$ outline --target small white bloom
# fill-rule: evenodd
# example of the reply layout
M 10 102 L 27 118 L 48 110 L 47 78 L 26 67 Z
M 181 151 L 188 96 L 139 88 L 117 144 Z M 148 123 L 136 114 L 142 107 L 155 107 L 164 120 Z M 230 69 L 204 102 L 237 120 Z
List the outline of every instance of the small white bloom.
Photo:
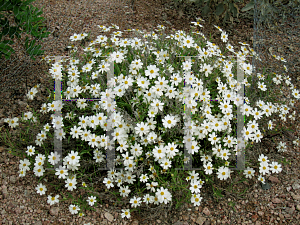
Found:
M 94 196 L 90 196 L 87 201 L 88 201 L 89 205 L 92 206 L 93 206 L 96 201 L 96 197 Z
M 69 212 L 70 210 L 71 214 L 77 214 L 80 209 L 78 206 L 74 205 L 70 205 L 69 208 Z
M 250 179 L 254 176 L 255 170 L 251 169 L 253 168 L 247 167 L 247 170 L 244 170 L 244 176 L 245 174 L 246 178 L 250 178 Z
M 200 197 L 200 194 L 193 194 L 191 198 L 191 202 L 194 203 L 194 206 L 199 206 L 202 199 L 202 197 Z
M 74 191 L 72 190 L 76 189 L 76 185 L 77 183 L 75 178 L 73 179 L 67 179 L 67 181 L 65 181 L 66 183 L 65 187 L 69 189 L 67 190 Z
M 144 201 L 147 205 L 148 204 L 153 202 L 153 198 L 151 198 L 155 196 L 151 196 L 148 194 L 146 194 L 143 199 L 143 203 Z
M 121 213 L 122 218 L 127 217 L 128 220 L 131 216 L 130 217 L 130 213 L 129 209 L 122 209 L 122 215 Z
M 35 147 L 34 147 L 31 145 L 27 147 L 27 149 L 26 153 L 30 156 L 34 155 L 35 151 Z
M 130 199 L 130 203 L 133 205 L 131 206 L 136 208 L 137 206 L 141 206 L 140 205 L 142 201 L 141 202 L 141 197 L 136 198 L 135 195 L 134 197 Z
M 54 174 L 60 177 L 57 178 L 62 179 L 60 178 L 66 179 L 66 176 L 68 176 L 68 172 L 66 168 L 65 167 L 64 165 L 63 167 L 59 166 L 61 167 L 55 170 L 58 171 Z
M 53 197 L 49 195 L 48 194 L 48 198 L 47 203 L 51 205 L 52 205 L 59 202 L 58 197 L 59 199 L 59 195 L 57 195 L 54 197 Z
M 281 164 L 279 164 L 276 162 L 272 162 L 270 165 L 269 163 L 270 169 L 272 172 L 273 173 L 278 173 L 282 171 Z
M 104 182 L 106 186 L 109 190 L 111 187 L 115 187 L 114 186 L 112 182 L 109 178 L 104 178 L 103 184 Z
M 140 181 L 144 183 L 147 182 L 148 178 L 149 179 L 147 175 L 148 174 L 142 174 L 140 177 Z
M 265 183 L 265 178 L 260 175 L 258 178 L 258 180 L 262 182 L 264 185 Z
M 44 195 L 47 190 L 46 186 L 40 183 L 36 188 L 38 194 L 39 193 L 40 195 Z

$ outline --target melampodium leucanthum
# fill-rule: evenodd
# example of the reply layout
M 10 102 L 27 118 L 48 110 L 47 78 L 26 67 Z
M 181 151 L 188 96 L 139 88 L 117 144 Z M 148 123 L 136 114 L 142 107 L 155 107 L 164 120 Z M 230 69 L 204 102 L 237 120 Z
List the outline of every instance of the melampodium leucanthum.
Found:
M 51 135 L 49 124 L 45 124 L 44 128 L 35 140 L 38 154 L 34 160 L 35 146 L 28 146 L 26 153 L 30 160 L 26 159 L 20 161 L 20 177 L 25 176 L 30 165 L 34 164 L 33 171 L 37 177 L 53 174 L 66 181 L 65 187 L 70 191 L 76 189 L 77 180 L 81 180 L 84 188 L 90 196 L 86 201 L 91 207 L 104 197 L 95 191 L 91 181 L 92 175 L 100 169 L 109 169 L 107 178 L 101 179 L 108 189 L 119 190 L 121 198 L 130 196 L 129 202 L 134 209 L 144 203 L 151 206 L 179 202 L 177 188 L 180 182 L 191 182 L 188 190 L 182 189 L 196 207 L 201 204 L 200 189 L 204 183 L 211 184 L 211 176 L 214 169 L 220 182 L 228 180 L 232 171 L 229 164 L 230 159 L 236 160 L 233 156 L 238 153 L 237 143 L 245 141 L 246 149 L 250 142 L 259 142 L 263 137 L 258 122 L 265 129 L 271 130 L 274 126 L 271 119 L 267 124 L 264 120 L 277 112 L 283 120 L 291 108 L 286 104 L 272 103 L 279 98 L 274 98 L 275 92 L 265 93 L 264 75 L 259 74 L 260 81 L 257 90 L 262 97 L 255 107 L 248 97 L 244 97 L 242 86 L 249 87 L 253 68 L 246 60 L 252 50 L 244 42 L 241 51 L 235 52 L 232 45 L 227 44 L 226 49 L 238 58 L 234 63 L 223 55 L 219 47 L 209 41 L 199 32 L 192 32 L 194 37 L 179 31 L 162 39 L 153 32 L 143 37 L 148 41 L 137 38 L 120 40 L 118 36 L 123 32 L 118 31 L 110 40 L 113 44 L 108 44 L 108 38 L 103 34 L 83 49 L 86 53 L 83 60 L 79 60 L 74 49 L 68 66 L 62 68 L 62 63 L 56 63 L 49 71 L 53 78 L 61 72 L 68 86 L 66 90 L 62 93 L 65 99 L 75 99 L 76 107 L 60 119 L 51 114 L 53 128 L 61 129 L 57 137 L 61 140 L 66 138 L 66 133 L 70 133 L 69 139 L 82 143 L 78 149 L 63 149 L 62 154 L 67 154 L 63 159 L 59 169 L 51 170 L 59 160 L 53 152 L 41 153 L 44 140 Z M 281 165 L 276 162 L 270 163 L 266 155 L 261 154 L 258 159 L 259 163 L 259 181 L 265 182 L 264 176 L 270 172 L 277 173 L 281 171 Z M 47 113 L 59 108 L 59 103 L 63 109 L 65 103 L 54 101 L 42 104 L 41 113 Z M 183 153 L 185 149 L 194 160 L 198 170 L 185 171 L 187 161 Z M 255 162 L 246 162 L 242 160 L 240 166 L 246 165 L 243 174 L 247 178 L 253 178 L 255 170 L 250 167 L 250 163 L 255 166 Z M 69 209 L 72 214 L 76 214 L 88 205 L 74 199 Z M 84 172 L 78 169 L 86 165 L 81 161 L 93 157 L 95 171 Z M 176 61 L 174 56 L 198 56 L 200 62 L 193 64 L 192 60 Z M 97 77 L 102 79 L 101 74 L 108 74 L 111 65 L 115 74 L 104 82 L 95 82 Z M 281 77 L 269 73 L 268 80 L 280 85 Z M 115 142 L 114 156 L 106 161 L 105 154 Z M 44 195 L 48 189 L 41 182 L 36 189 L 39 194 Z M 71 35 L 71 41 L 80 40 L 88 35 L 84 33 Z M 285 83 L 291 86 L 292 96 L 299 100 L 299 91 L 295 89 L 290 82 Z M 235 109 L 237 117 L 237 130 L 241 138 L 235 138 L 234 119 Z M 58 203 L 58 194 L 54 197 L 48 194 L 48 204 Z M 18 126 L 18 118 L 5 120 L 12 127 Z M 123 209 L 122 218 L 129 218 L 131 209 Z M 227 34 L 218 27 L 223 42 L 227 42 Z M 37 91 L 34 87 L 27 95 L 32 101 Z M 237 79 L 239 67 L 245 74 L 245 78 Z M 28 112 L 24 121 L 37 119 Z M 240 115 L 245 116 L 244 126 L 240 127 Z M 285 146 L 281 142 L 279 152 L 285 151 Z M 79 113 L 84 111 L 86 115 L 76 116 L 75 110 Z M 99 26 L 107 31 L 117 26 L 108 28 Z M 100 164 L 106 162 L 107 166 L 103 168 Z M 86 101 L 93 98 L 101 101 Z M 245 89 L 245 95 L 249 94 L 249 89 Z M 191 136 L 184 136 L 188 130 Z M 201 27 L 199 22 L 191 22 Z M 237 74 L 232 69 L 236 66 Z M 188 107 L 191 113 L 186 114 Z M 111 159 L 117 163 L 109 163 Z M 144 190 L 149 190 L 145 196 Z M 193 69 L 200 66 L 197 71 Z

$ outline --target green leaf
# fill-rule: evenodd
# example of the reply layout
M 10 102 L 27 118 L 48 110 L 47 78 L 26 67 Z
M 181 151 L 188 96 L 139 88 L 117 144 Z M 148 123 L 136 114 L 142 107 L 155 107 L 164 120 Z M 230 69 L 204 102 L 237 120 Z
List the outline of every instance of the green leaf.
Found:
M 23 31 L 19 30 L 19 27 L 10 27 L 9 30 L 9 36 L 12 40 L 14 36 L 18 37 L 19 38 L 20 37 L 19 34 L 20 33 Z
M 9 28 L 5 27 L 2 31 L 2 35 L 5 36 L 9 33 Z
M 9 22 L 7 18 L 0 14 L 0 19 L 1 17 L 0 24 L 3 26 L 8 26 L 9 24 Z
M 12 53 L 2 50 L 2 52 L 0 52 L 1 56 L 0 54 L 1 58 L 3 53 L 4 54 L 6 59 L 9 59 L 11 54 L 12 54 Z
M 229 3 L 230 12 L 232 12 L 233 16 L 236 17 L 237 17 L 238 9 L 238 7 L 235 3 L 235 5 L 231 3 Z
M 0 43 L 0 47 L 2 43 L 5 44 L 13 44 L 15 43 L 11 40 L 5 40 L 1 42 Z
M 44 19 L 43 17 L 36 17 L 38 18 L 34 18 L 30 21 L 33 23 L 35 23 Z M 39 25 L 38 23 L 34 25 L 34 27 L 38 27 L 40 24 Z
M 48 34 L 51 34 L 51 32 L 46 32 L 42 34 L 41 34 L 38 36 L 36 37 L 40 39 L 42 38 L 46 38 L 50 35 Z M 44 28 L 40 31 L 42 31 L 46 30 L 46 28 Z
M 215 14 L 218 16 L 220 16 L 224 11 L 225 10 L 224 5 L 223 3 L 220 3 L 216 8 Z
M 34 44 L 35 44 L 36 40 L 32 40 L 28 49 L 26 50 L 28 50 L 32 48 L 33 48 Z
M 8 11 L 12 9 L 13 9 L 13 5 L 11 4 L 7 1 L 6 3 L 2 4 L 0 4 L 0 11 Z
M 19 7 L 14 7 L 13 10 L 12 10 L 15 16 L 19 15 L 20 12 Z
M 203 8 L 202 12 L 202 16 L 208 16 L 206 15 L 210 12 L 210 8 L 207 3 L 206 6 Z
M 42 46 L 39 45 L 35 47 L 37 47 L 37 49 L 35 49 L 30 52 L 32 56 L 33 55 L 39 55 L 43 54 L 44 50 L 40 50 L 38 49 Z
M 226 22 L 229 17 L 229 15 L 228 11 L 227 11 L 223 20 L 223 24 L 225 24 L 225 20 Z
M 28 37 L 26 37 L 25 44 L 25 49 L 28 49 Z
M 15 52 L 9 45 L 2 42 L 1 44 L 0 42 L 0 48 L 1 52 L 5 53 L 6 54 L 10 55 L 10 54 Z M 11 52 L 8 51 L 9 49 L 10 51 Z
M 36 0 L 28 0 L 22 3 L 25 5 L 28 5 Z
M 254 0 L 250 0 L 252 1 L 249 3 L 243 8 L 240 10 L 243 12 L 250 10 L 254 8 Z

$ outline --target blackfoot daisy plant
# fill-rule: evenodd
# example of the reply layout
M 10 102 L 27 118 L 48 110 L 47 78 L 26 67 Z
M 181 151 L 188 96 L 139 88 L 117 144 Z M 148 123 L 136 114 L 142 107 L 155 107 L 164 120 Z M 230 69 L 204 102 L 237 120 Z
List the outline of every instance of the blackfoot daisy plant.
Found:
M 220 183 L 230 179 L 232 171 L 229 167 L 234 167 L 237 145 L 235 117 L 238 105 L 242 105 L 241 96 L 236 95 L 236 87 L 245 84 L 247 96 L 241 112 L 245 117 L 245 126 L 243 132 L 247 150 L 254 142 L 259 143 L 264 136 L 260 129 L 267 130 L 277 129 L 275 118 L 278 114 L 280 119 L 286 121 L 286 117 L 299 97 L 299 92 L 289 80 L 288 76 L 284 76 L 285 82 L 283 84 L 281 75 L 271 74 L 257 74 L 258 79 L 256 93 L 261 99 L 255 103 L 250 101 L 256 96 L 248 90 L 252 79 L 252 66 L 247 61 L 247 56 L 256 56 L 254 51 L 246 43 L 242 43 L 241 50 L 235 52 L 233 46 L 228 43 L 223 51 L 198 31 L 187 35 L 182 31 L 178 31 L 165 37 L 154 32 L 146 34 L 136 29 L 143 38 L 121 39 L 122 31 L 114 32 L 110 39 L 101 34 L 84 49 L 83 60 L 75 56 L 79 47 L 71 46 L 73 55 L 68 64 L 63 66 L 67 61 L 55 62 L 49 72 L 53 78 L 60 76 L 65 88 L 62 94 L 63 99 L 77 99 L 77 101 L 55 101 L 51 90 L 47 102 L 41 106 L 40 113 L 46 115 L 57 109 L 63 110 L 61 119 L 50 114 L 50 123 L 42 124 L 39 116 L 34 110 L 24 113 L 22 118 L 8 118 L 4 121 L 9 124 L 9 128 L 15 128 L 21 123 L 27 124 L 27 138 L 29 127 L 42 128 L 35 138 L 35 147 L 31 141 L 26 139 L 27 146 L 22 153 L 24 159 L 20 161 L 19 176 L 25 177 L 27 171 L 32 170 L 40 181 L 47 176 L 63 181 L 55 189 L 64 188 L 71 192 L 78 187 L 86 190 L 89 196 L 83 200 L 74 200 L 69 207 L 70 213 L 84 215 L 82 211 L 97 206 L 97 202 L 102 202 L 103 195 L 95 191 L 92 179 L 97 180 L 106 186 L 106 190 L 120 202 L 125 200 L 131 205 L 131 209 L 122 209 L 121 218 L 130 218 L 130 213 L 145 205 L 149 207 L 171 204 L 178 199 L 174 198 L 177 191 L 185 191 L 185 199 L 197 206 L 202 203 L 201 189 L 205 183 L 211 186 L 215 175 Z M 266 174 L 282 172 L 281 165 L 276 162 L 271 162 L 266 155 L 261 154 L 257 162 L 247 163 L 243 175 L 248 179 L 255 179 L 264 183 Z M 193 166 L 203 170 L 184 171 L 176 170 L 189 160 L 184 155 L 185 106 L 191 107 L 192 116 L 190 128 L 192 132 L 191 147 L 187 150 L 192 154 Z M 116 144 L 115 168 L 123 168 L 120 170 L 98 171 L 106 165 L 107 137 L 107 122 L 109 118 L 114 124 L 113 140 Z M 62 129 L 57 138 L 63 141 L 63 166 L 55 170 L 46 170 L 55 166 L 60 160 L 59 155 L 53 151 L 53 129 Z M 237 82 L 235 71 L 237 67 L 234 57 L 225 56 L 226 53 L 242 57 L 242 67 L 246 76 L 243 83 Z M 287 85 L 291 91 L 292 100 L 284 102 L 278 100 L 278 95 Z M 48 197 L 48 204 L 52 205 L 59 202 L 60 195 L 51 193 Z M 105 80 L 111 62 L 114 62 L 114 80 Z M 31 89 L 27 95 L 29 100 L 34 101 L 39 85 Z M 47 187 L 40 182 L 36 189 L 38 194 L 43 195 L 47 193 Z M 89 35 L 85 33 L 71 36 L 73 42 L 82 40 Z M 215 26 L 221 33 L 221 39 L 225 43 L 229 40 L 226 32 Z M 198 56 L 199 60 L 186 60 L 176 56 Z M 286 144 L 281 142 L 278 147 L 278 153 L 286 151 Z M 119 27 L 115 25 L 111 27 L 99 26 L 104 32 Z M 276 93 L 272 88 L 272 81 L 282 89 Z M 109 108 L 117 108 L 112 112 L 113 120 L 106 115 Z M 114 96 L 115 100 L 113 104 L 107 105 L 108 96 Z M 254 168 L 259 168 L 259 176 L 255 178 Z M 16 154 L 18 149 L 14 146 L 10 149 Z M 202 27 L 199 21 L 192 23 L 196 26 Z M 295 120 L 295 110 L 289 118 Z M 99 100 L 87 101 L 91 96 Z M 113 84 L 115 88 L 108 88 L 108 83 Z M 192 99 L 187 100 L 188 94 L 192 94 Z M 299 141 L 295 139 L 294 144 L 299 146 Z M 160 31 L 165 28 L 159 25 Z M 190 182 L 187 187 L 184 182 Z M 103 82 L 97 83 L 98 78 Z M 277 59 L 283 61 L 278 55 Z

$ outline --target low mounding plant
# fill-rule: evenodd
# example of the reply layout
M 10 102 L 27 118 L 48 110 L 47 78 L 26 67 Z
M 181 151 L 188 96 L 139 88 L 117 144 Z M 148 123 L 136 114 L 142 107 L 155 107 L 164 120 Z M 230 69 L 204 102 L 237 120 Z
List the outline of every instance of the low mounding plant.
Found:
M 44 24 L 42 22 L 46 19 L 43 17 L 39 17 L 43 12 L 36 7 L 29 4 L 35 0 L 21 1 L 23 0 L 2 0 L 0 6 L 0 22 L 1 26 L 0 37 L 0 58 L 4 55 L 6 59 L 9 59 L 12 53 L 15 53 L 15 51 L 10 45 L 14 45 L 14 36 L 18 39 L 19 43 L 23 45 L 24 49 L 31 59 L 35 60 L 34 56 L 38 56 L 43 54 L 45 50 L 41 50 L 41 45 L 35 45 L 36 40 L 40 40 L 49 36 L 50 32 L 45 32 L 46 29 Z M 21 42 L 21 33 L 25 33 L 35 38 L 29 42 L 28 36 L 26 36 L 25 44 Z M 14 20 L 17 26 L 11 26 L 8 19 L 12 15 Z
M 117 31 L 110 40 L 101 34 L 84 49 L 84 59 L 76 58 L 77 47 L 71 46 L 73 55 L 68 64 L 64 66 L 59 62 L 55 62 L 49 71 L 53 78 L 61 77 L 63 87 L 68 86 L 62 93 L 62 99 L 77 99 L 76 103 L 72 101 L 55 101 L 53 90 L 49 92 L 48 103 L 42 104 L 40 112 L 45 115 L 59 108 L 63 114 L 61 118 L 50 115 L 50 123 L 42 124 L 39 116 L 34 110 L 22 114 L 21 122 L 28 126 L 25 134 L 20 135 L 20 141 L 27 146 L 26 156 L 23 148 L 20 153 L 24 159 L 20 161 L 19 177 L 25 177 L 28 170 L 33 169 L 34 174 L 40 178 L 39 182 L 44 178 L 53 179 L 58 175 L 59 184 L 54 184 L 56 190 L 64 187 L 73 192 L 80 180 L 89 197 L 85 199 L 74 199 L 69 209 L 73 215 L 85 209 L 95 210 L 90 207 L 103 199 L 102 195 L 94 189 L 95 180 L 105 184 L 108 192 L 120 202 L 124 202 L 129 197 L 131 206 L 138 209 L 122 209 L 122 218 L 129 218 L 132 211 L 137 210 L 145 203 L 146 207 L 177 202 L 176 208 L 180 202 L 177 198 L 173 198 L 179 191 L 185 192 L 184 197 L 196 206 L 201 203 L 200 191 L 205 182 L 210 185 L 218 181 L 213 177 L 214 171 L 221 183 L 232 177 L 230 167 L 235 167 L 237 148 L 235 116 L 238 106 L 243 104 L 242 96 L 236 96 L 235 92 L 238 86 L 245 84 L 246 95 L 242 113 L 245 117 L 245 125 L 243 133 L 247 151 L 254 142 L 259 143 L 263 137 L 260 127 L 265 131 L 275 129 L 275 116 L 279 114 L 280 119 L 285 121 L 289 111 L 294 104 L 294 100 L 284 102 L 278 97 L 284 85 L 281 75 L 271 74 L 258 74 L 259 82 L 254 81 L 257 91 L 251 94 L 249 88 L 253 78 L 251 65 L 246 56 L 256 56 L 246 43 L 242 43 L 241 50 L 236 52 L 228 42 L 223 52 L 219 47 L 207 40 L 201 32 L 197 31 L 187 35 L 182 31 L 178 31 L 163 38 L 153 32 L 143 35 L 144 41 L 136 37 L 132 39 L 118 39 L 122 32 Z M 191 108 L 191 129 L 192 135 L 191 146 L 188 150 L 191 155 L 193 168 L 203 168 L 203 170 L 191 171 L 175 170 L 182 167 L 188 159 L 184 157 L 185 131 L 185 107 Z M 105 167 L 108 136 L 106 132 L 109 119 L 114 124 L 114 130 L 112 136 L 116 142 L 115 167 L 122 170 L 98 170 Z M 282 172 L 281 164 L 269 161 L 267 156 L 261 154 L 258 159 L 259 163 L 259 172 L 258 181 L 265 182 L 264 175 Z M 54 152 L 52 129 L 60 129 L 58 138 L 63 141 L 63 157 Z M 246 76 L 243 83 L 237 82 L 237 63 L 233 57 L 225 56 L 226 53 L 242 57 L 242 67 Z M 248 167 L 242 172 L 247 179 L 254 178 L 256 162 L 244 164 Z M 294 88 L 288 77 L 284 76 L 286 86 L 290 85 L 293 98 L 299 99 L 299 91 Z M 19 117 L 5 119 L 11 128 L 19 126 Z M 31 141 L 29 130 L 42 129 L 35 139 L 36 148 Z M 114 78 L 108 81 L 106 77 L 111 62 L 114 62 Z M 82 33 L 71 36 L 71 41 L 84 40 L 88 34 Z M 28 91 L 27 98 L 33 101 L 37 91 L 37 86 Z M 41 183 L 36 188 L 38 194 L 42 195 L 47 192 L 47 187 Z M 48 195 L 48 203 L 52 205 L 59 202 L 59 195 L 53 196 Z M 227 42 L 227 33 L 216 26 L 221 33 L 222 42 Z M 281 142 L 278 147 L 278 152 L 286 152 L 286 144 Z M 62 159 L 64 166 L 54 170 L 54 166 Z M 104 31 L 119 27 L 115 25 L 111 27 L 99 26 Z M 190 61 L 178 56 L 197 56 Z M 12 145 L 11 152 L 16 155 L 18 149 Z M 261 98 L 258 102 L 250 102 L 257 95 Z M 275 91 L 274 84 L 280 85 L 281 90 Z M 108 104 L 108 98 L 116 99 L 112 104 Z M 192 24 L 202 27 L 198 20 Z M 294 111 L 290 119 L 296 119 Z M 109 111 L 114 118 L 106 116 Z M 293 144 L 300 144 L 297 138 Z M 86 101 L 91 98 L 99 100 Z M 277 60 L 285 60 L 277 56 Z

